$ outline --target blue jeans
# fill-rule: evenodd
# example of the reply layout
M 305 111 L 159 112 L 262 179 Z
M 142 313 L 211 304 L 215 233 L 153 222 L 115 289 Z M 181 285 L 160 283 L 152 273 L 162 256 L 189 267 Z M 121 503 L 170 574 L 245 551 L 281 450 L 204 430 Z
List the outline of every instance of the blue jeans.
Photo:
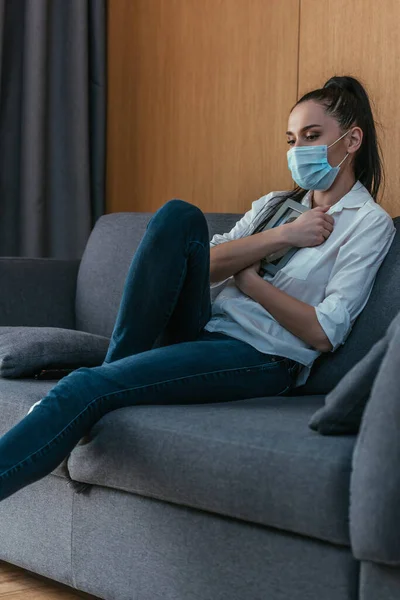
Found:
M 170 200 L 152 218 L 130 266 L 109 347 L 104 363 L 94 368 L 79 368 L 59 381 L 37 405 L 18 423 L 0 438 L 0 500 L 5 499 L 20 489 L 42 478 L 54 470 L 99 420 L 110 411 L 139 404 L 181 404 L 225 402 L 249 398 L 283 394 L 292 387 L 295 379 L 297 363 L 286 358 L 263 354 L 248 344 L 219 333 L 206 332 L 204 327 L 211 317 L 209 278 L 209 235 L 205 217 L 198 208 L 180 200 Z

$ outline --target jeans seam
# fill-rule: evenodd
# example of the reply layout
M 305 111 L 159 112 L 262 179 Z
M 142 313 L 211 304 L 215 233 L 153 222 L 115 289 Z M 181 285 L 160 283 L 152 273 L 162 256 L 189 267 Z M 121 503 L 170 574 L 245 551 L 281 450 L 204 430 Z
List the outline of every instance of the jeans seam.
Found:
M 221 373 L 230 373 L 233 371 L 247 371 L 251 369 L 262 369 L 266 366 L 274 365 L 277 363 L 270 363 L 266 365 L 264 364 L 228 369 L 223 369 L 216 371 L 212 371 L 200 373 L 193 375 L 161 381 L 155 383 L 138 386 L 98 396 L 95 398 L 58 433 L 49 441 L 40 448 L 30 454 L 30 455 L 0 474 L 0 479 L 8 473 L 21 465 L 36 455 L 43 450 L 64 433 L 67 429 L 71 425 L 95 403 L 99 400 L 141 389 L 155 387 L 163 384 L 167 384 L 173 381 L 181 381 L 187 379 L 193 379 L 199 377 Z
M 167 324 L 175 309 L 182 287 L 184 278 L 186 277 L 188 271 L 187 267 L 188 253 L 184 252 L 184 257 L 185 263 L 180 276 L 178 284 L 178 290 L 175 294 L 175 298 L 171 305 L 173 308 L 166 315 Z M 194 241 L 189 241 L 188 244 L 194 243 L 200 245 L 204 250 L 204 246 L 200 242 Z
M 187 273 L 187 257 L 185 254 L 184 261 L 185 259 L 185 264 L 182 270 L 179 280 L 177 290 L 174 295 L 175 296 L 173 301 L 170 305 L 170 307 L 172 306 L 169 311 L 166 315 L 166 323 L 168 323 L 174 311 L 182 288 L 183 282 L 184 279 Z
M 189 244 L 195 244 L 200 245 L 202 249 L 206 249 L 206 246 L 201 242 L 196 240 L 193 240 L 189 241 Z
M 197 329 L 199 333 L 203 327 L 202 324 L 203 318 L 204 316 L 201 309 L 203 304 L 200 301 L 200 305 L 198 322 Z M 196 244 L 200 246 L 202 250 L 206 250 L 208 248 L 203 243 L 196 240 L 193 240 L 189 242 L 189 246 L 191 244 Z M 210 295 L 210 287 L 206 285 L 207 286 L 204 286 L 203 295 L 203 299 L 204 301 L 204 296 L 206 293 Z M 209 309 L 208 320 L 209 320 L 210 315 L 210 311 Z M 210 299 L 210 303 L 211 305 L 211 301 Z

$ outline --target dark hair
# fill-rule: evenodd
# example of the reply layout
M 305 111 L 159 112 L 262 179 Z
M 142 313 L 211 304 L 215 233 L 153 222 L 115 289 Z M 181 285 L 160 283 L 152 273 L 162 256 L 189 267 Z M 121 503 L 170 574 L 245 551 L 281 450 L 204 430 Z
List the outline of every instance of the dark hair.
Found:
M 381 148 L 377 138 L 376 129 L 368 95 L 362 84 L 355 78 L 348 76 L 334 76 L 327 81 L 323 87 L 307 93 L 298 100 L 291 110 L 301 103 L 309 100 L 313 100 L 323 105 L 327 113 L 336 119 L 343 131 L 354 125 L 359 126 L 363 132 L 363 138 L 361 146 L 355 155 L 354 164 L 355 178 L 363 184 L 376 201 L 379 188 L 384 179 L 384 173 Z M 297 187 L 285 195 L 281 196 L 282 200 L 275 209 L 277 210 L 286 199 L 291 198 L 300 202 L 308 191 Z M 261 231 L 271 216 L 271 210 L 265 218 L 262 218 L 262 208 L 255 221 L 261 216 L 262 220 L 254 229 L 253 234 Z

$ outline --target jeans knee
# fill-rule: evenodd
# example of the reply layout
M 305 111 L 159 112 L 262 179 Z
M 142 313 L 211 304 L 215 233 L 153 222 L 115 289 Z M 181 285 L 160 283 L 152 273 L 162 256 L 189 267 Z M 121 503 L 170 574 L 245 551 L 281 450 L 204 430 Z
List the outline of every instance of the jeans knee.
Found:
M 187 224 L 190 225 L 195 224 L 196 226 L 203 225 L 207 226 L 206 220 L 204 215 L 200 208 L 190 203 L 180 199 L 171 199 L 164 204 L 155 214 L 152 220 L 156 225 L 158 223 L 164 227 L 168 222 L 168 227 L 174 227 L 181 230 L 183 225 Z
M 184 200 L 177 198 L 173 198 L 169 200 L 158 210 L 171 211 L 175 211 L 186 210 L 187 208 L 194 207 L 192 204 Z

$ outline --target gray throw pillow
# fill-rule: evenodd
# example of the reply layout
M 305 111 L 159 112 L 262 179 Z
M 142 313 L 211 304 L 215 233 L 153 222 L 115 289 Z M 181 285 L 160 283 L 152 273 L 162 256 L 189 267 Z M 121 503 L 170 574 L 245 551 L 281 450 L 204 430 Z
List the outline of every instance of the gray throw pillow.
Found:
M 13 378 L 27 376 L 32 376 L 46 368 L 68 368 L 91 367 L 103 364 L 109 345 L 109 338 L 80 331 L 49 327 L 0 327 L 0 376 L 6 378 Z
M 324 406 L 317 410 L 312 416 L 308 424 L 310 428 L 319 433 L 325 435 L 354 434 L 358 433 L 364 411 L 370 395 L 372 387 L 389 344 L 393 336 L 400 333 L 400 312 L 391 323 L 384 337 L 376 343 L 366 355 L 349 371 L 326 397 Z

